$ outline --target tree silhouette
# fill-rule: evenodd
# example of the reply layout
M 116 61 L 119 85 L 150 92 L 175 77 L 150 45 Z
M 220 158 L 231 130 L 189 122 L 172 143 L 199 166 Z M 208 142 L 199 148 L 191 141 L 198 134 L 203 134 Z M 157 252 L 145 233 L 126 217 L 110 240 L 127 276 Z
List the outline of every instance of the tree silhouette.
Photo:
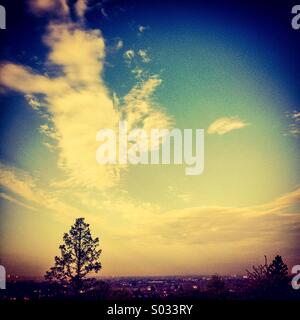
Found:
M 92 272 L 98 272 L 101 268 L 101 264 L 99 261 L 101 250 L 97 248 L 99 244 L 99 239 L 97 238 L 93 239 L 90 231 L 89 224 L 85 223 L 83 218 L 77 218 L 69 233 L 65 233 L 63 237 L 64 244 L 60 245 L 61 256 L 55 256 L 55 265 L 46 272 L 45 278 L 51 281 L 58 282 L 62 284 L 69 284 L 77 290 L 82 288 L 85 277 Z
M 272 263 L 268 266 L 268 270 L 270 282 L 272 289 L 275 294 L 284 294 L 288 291 L 289 287 L 289 281 L 290 281 L 288 273 L 288 268 L 286 264 L 283 261 L 281 256 L 277 255 L 274 259 Z
M 269 284 L 268 267 L 267 257 L 265 255 L 265 263 L 257 266 L 252 266 L 253 271 L 246 270 L 247 272 L 248 277 L 250 286 L 251 291 L 257 291 L 260 295 L 264 295 L 268 289 L 269 288 Z
M 254 292 L 256 296 L 267 297 L 282 297 L 289 293 L 289 284 L 288 267 L 283 261 L 281 256 L 277 255 L 271 264 L 268 264 L 266 256 L 265 257 L 265 264 L 257 266 L 253 266 L 253 271 L 247 271 L 250 285 L 250 289 Z

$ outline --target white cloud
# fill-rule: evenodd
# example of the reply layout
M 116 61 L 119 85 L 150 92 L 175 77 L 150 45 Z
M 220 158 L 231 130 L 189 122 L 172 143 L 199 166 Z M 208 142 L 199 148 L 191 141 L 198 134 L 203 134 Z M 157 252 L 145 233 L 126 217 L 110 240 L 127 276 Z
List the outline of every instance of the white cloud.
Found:
M 108 18 L 108 15 L 105 9 L 103 8 L 101 8 L 101 12 L 104 17 L 107 18 Z
M 300 112 L 296 110 L 295 110 L 291 112 L 287 112 L 286 115 L 289 120 L 289 130 L 288 135 L 289 135 L 296 138 L 300 136 Z
M 208 134 L 214 134 L 223 135 L 231 131 L 243 128 L 249 125 L 248 123 L 236 116 L 237 117 L 226 117 L 220 118 L 216 120 L 209 126 L 208 130 Z
M 151 60 L 149 56 L 147 51 L 145 50 L 140 49 L 138 52 L 138 54 L 141 58 L 144 63 L 149 63 Z
M 119 39 L 116 44 L 116 50 L 121 50 L 119 49 L 123 48 L 124 43 L 123 42 L 121 39 Z
M 128 50 L 124 53 L 124 58 L 127 59 L 125 60 L 129 62 L 135 57 L 135 53 L 134 50 L 130 49 Z
M 139 25 L 138 28 L 138 34 L 143 34 L 149 27 L 141 25 Z
M 142 68 L 136 67 L 135 68 L 131 70 L 132 74 L 134 74 L 136 79 L 140 80 L 140 78 L 141 80 L 144 73 L 144 70 Z

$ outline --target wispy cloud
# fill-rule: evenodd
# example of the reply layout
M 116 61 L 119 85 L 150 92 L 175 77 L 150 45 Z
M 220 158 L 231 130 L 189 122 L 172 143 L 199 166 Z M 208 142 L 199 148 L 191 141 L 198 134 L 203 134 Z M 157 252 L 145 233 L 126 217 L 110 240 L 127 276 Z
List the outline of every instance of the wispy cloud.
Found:
M 25 208 L 29 210 L 36 211 L 38 210 L 36 208 L 25 203 L 17 199 L 10 195 L 3 192 L 0 193 L 0 198 L 1 198 L 5 200 L 13 203 L 17 205 Z
M 99 31 L 85 31 L 78 29 L 72 25 L 52 25 L 45 39 L 50 48 L 48 60 L 50 64 L 62 66 L 63 75 L 56 78 L 49 78 L 45 76 L 35 74 L 22 66 L 10 64 L 4 65 L 0 71 L 0 82 L 10 88 L 29 94 L 43 94 L 48 105 L 48 111 L 52 116 L 53 125 L 56 132 L 59 155 L 58 166 L 65 171 L 69 179 L 63 182 L 62 186 L 80 185 L 87 187 L 105 187 L 113 185 L 118 177 L 113 168 L 96 165 L 95 154 L 97 147 L 95 136 L 99 128 L 115 128 L 119 120 L 119 116 L 114 108 L 112 100 L 107 89 L 103 83 L 100 76 L 103 68 L 104 50 L 104 41 Z
M 96 162 L 95 155 L 98 145 L 95 137 L 97 132 L 102 128 L 118 129 L 119 120 L 125 117 L 129 123 L 130 130 L 137 123 L 148 131 L 151 127 L 160 128 L 169 127 L 171 121 L 169 116 L 158 106 L 152 102 L 152 95 L 161 82 L 158 76 L 153 76 L 146 80 L 140 81 L 125 97 L 121 106 L 116 106 L 116 102 L 102 78 L 105 56 L 105 42 L 100 30 L 85 30 L 72 23 L 51 23 L 44 40 L 50 49 L 47 64 L 53 66 L 60 66 L 62 71 L 57 77 L 50 77 L 38 74 L 23 66 L 9 63 L 3 65 L 0 70 L 0 84 L 25 94 L 29 103 L 34 109 L 38 108 L 37 101 L 32 97 L 36 94 L 43 94 L 49 116 L 48 123 L 40 127 L 41 132 L 55 139 L 55 145 L 58 151 L 58 166 L 67 174 L 67 179 L 56 183 L 55 186 L 66 187 L 78 186 L 88 188 L 96 188 L 100 189 L 112 187 L 119 181 L 121 167 L 115 166 L 101 166 Z M 133 57 L 134 51 L 127 52 L 128 57 Z
M 62 219 L 66 218 L 71 220 L 83 214 L 76 208 L 60 200 L 55 194 L 45 190 L 42 186 L 41 188 L 38 183 L 31 175 L 24 171 L 13 167 L 4 165 L 0 163 L 0 186 L 6 191 L 1 194 L 1 198 L 32 210 L 37 211 L 42 208 L 49 210 L 54 213 L 56 218 Z M 19 199 L 15 198 L 19 196 Z
M 49 12 L 54 13 L 58 15 L 64 16 L 68 16 L 69 12 L 69 7 L 67 1 L 68 0 L 30 0 L 29 4 L 32 11 L 36 14 L 41 14 Z
M 130 62 L 135 56 L 135 51 L 132 49 L 128 49 L 130 50 L 125 51 L 124 56 L 126 62 L 130 63 Z
M 69 18 L 70 14 L 70 10 L 69 3 L 71 3 L 67 0 L 30 0 L 29 2 L 29 6 L 31 10 L 34 14 L 41 15 L 45 13 L 50 13 L 51 15 L 61 19 L 64 18 Z M 82 20 L 87 9 L 87 0 L 76 0 L 74 4 L 74 12 L 76 13 L 78 18 Z
M 101 9 L 101 13 L 103 16 L 104 17 L 107 19 L 108 19 L 108 15 L 105 9 L 105 8 L 102 7 Z
M 299 211 L 300 197 L 300 188 L 297 189 L 280 197 L 269 203 L 257 206 L 247 207 L 233 207 L 211 206 L 196 207 L 179 209 L 166 212 L 159 214 L 159 220 L 157 215 L 153 215 L 137 221 L 135 239 L 142 238 L 144 242 L 153 241 L 154 237 L 165 243 L 181 243 L 187 245 L 193 245 L 197 244 L 207 246 L 211 244 L 225 246 L 232 244 L 240 245 L 242 243 L 247 244 L 253 251 L 257 243 L 263 243 L 271 249 L 274 241 L 278 241 L 283 248 L 292 243 L 291 238 L 296 244 L 299 239 L 300 221 Z M 129 233 L 128 238 L 134 236 Z M 126 232 L 122 234 L 126 238 Z M 142 230 L 141 234 L 138 230 Z
M 149 30 L 149 27 L 147 26 L 139 25 L 138 28 L 138 35 L 140 35 L 144 33 L 148 28 Z
M 25 97 L 28 103 L 32 108 L 32 109 L 37 110 L 41 107 L 41 104 L 39 100 L 35 98 L 35 96 L 31 94 L 26 94 Z
M 87 4 L 88 0 L 77 0 L 76 4 L 75 5 L 75 9 L 79 18 L 83 18 L 84 15 L 87 9 Z
M 138 54 L 144 63 L 149 63 L 151 60 L 149 56 L 147 51 L 142 49 L 141 48 L 138 52 Z
M 153 128 L 169 128 L 173 125 L 173 121 L 171 117 L 165 112 L 160 108 L 157 107 L 151 98 L 153 94 L 157 87 L 161 84 L 162 80 L 157 76 L 153 76 L 148 79 L 139 83 L 135 86 L 132 89 L 124 98 L 124 105 L 122 109 L 122 118 L 127 120 L 129 128 L 142 127 L 148 132 Z
M 121 50 L 119 49 L 123 48 L 124 44 L 122 40 L 120 39 L 118 39 L 118 40 L 115 47 L 116 47 L 116 50 Z
M 234 117 L 223 117 L 216 120 L 208 127 L 208 134 L 214 134 L 223 135 L 231 131 L 243 128 L 250 125 L 248 123 L 236 116 Z
M 286 115 L 289 120 L 289 130 L 288 135 L 289 135 L 296 138 L 300 136 L 300 111 L 295 110 L 291 112 L 287 112 Z
M 147 51 L 148 50 L 142 49 L 140 49 L 136 51 L 132 50 L 134 49 L 130 49 L 124 52 L 124 56 L 125 60 L 128 65 L 132 65 L 131 64 L 135 57 L 141 58 L 140 59 L 140 61 L 144 63 L 149 63 L 151 60 Z M 136 62 L 137 64 L 137 61 Z

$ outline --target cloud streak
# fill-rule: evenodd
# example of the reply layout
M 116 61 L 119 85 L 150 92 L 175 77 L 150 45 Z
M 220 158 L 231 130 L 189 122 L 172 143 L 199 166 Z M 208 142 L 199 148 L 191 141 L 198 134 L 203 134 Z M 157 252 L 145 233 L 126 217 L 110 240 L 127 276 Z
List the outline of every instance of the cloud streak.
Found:
M 157 239 L 162 243 L 169 244 L 199 245 L 208 246 L 212 245 L 217 246 L 237 246 L 244 244 L 254 251 L 255 246 L 259 243 L 271 250 L 275 242 L 283 248 L 292 246 L 296 249 L 296 245 L 299 240 L 300 218 L 299 206 L 300 204 L 300 188 L 298 188 L 282 196 L 269 203 L 257 206 L 249 207 L 233 207 L 211 206 L 195 207 L 179 209 L 160 213 L 136 221 L 135 233 L 123 233 L 124 238 L 128 240 L 133 239 L 147 243 Z
M 207 130 L 208 134 L 214 134 L 223 135 L 231 131 L 243 128 L 250 125 L 243 120 L 242 120 L 238 117 L 224 117 L 216 120 L 209 126 Z
M 294 111 L 286 113 L 286 115 L 289 121 L 289 126 L 288 135 L 292 136 L 292 137 L 296 138 L 300 137 L 300 112 L 296 110 L 294 110 Z
M 37 211 L 42 208 L 49 210 L 54 213 L 56 218 L 60 220 L 65 219 L 71 219 L 70 221 L 83 214 L 78 209 L 62 201 L 51 192 L 46 192 L 43 188 L 39 187 L 37 181 L 25 171 L 4 165 L 0 163 L 0 186 L 6 191 L 1 193 L 1 198 L 34 211 Z M 18 196 L 20 200 L 16 198 Z

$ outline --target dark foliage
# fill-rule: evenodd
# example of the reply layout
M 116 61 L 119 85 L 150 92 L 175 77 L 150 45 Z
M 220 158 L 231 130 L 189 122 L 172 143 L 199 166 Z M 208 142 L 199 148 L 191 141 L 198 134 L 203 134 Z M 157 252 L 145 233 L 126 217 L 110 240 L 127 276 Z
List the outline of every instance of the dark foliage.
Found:
M 99 261 L 101 250 L 97 248 L 99 244 L 99 239 L 97 238 L 93 239 L 90 231 L 89 224 L 85 223 L 84 218 L 77 218 L 69 233 L 65 233 L 63 239 L 64 243 L 60 247 L 61 255 L 55 257 L 55 265 L 46 273 L 45 278 L 53 282 L 56 282 L 66 287 L 69 286 L 78 291 L 86 289 L 91 286 L 92 279 L 85 280 L 86 276 L 92 272 L 97 272 L 101 269 L 101 265 Z
M 283 298 L 288 296 L 290 292 L 290 279 L 288 273 L 288 268 L 286 264 L 282 260 L 281 256 L 277 255 L 274 259 L 271 264 L 267 264 L 267 259 L 265 256 L 265 264 L 257 266 L 253 266 L 253 271 L 247 271 L 249 280 L 250 287 L 250 291 L 257 297 L 266 298 Z

